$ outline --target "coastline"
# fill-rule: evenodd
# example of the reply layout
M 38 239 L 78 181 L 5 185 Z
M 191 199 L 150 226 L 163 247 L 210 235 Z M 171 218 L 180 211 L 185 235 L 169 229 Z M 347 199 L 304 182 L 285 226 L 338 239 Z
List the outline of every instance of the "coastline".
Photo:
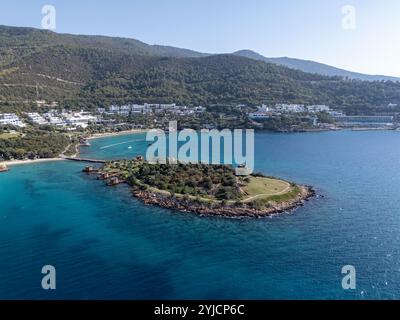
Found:
M 101 138 L 121 136 L 133 134 L 147 133 L 150 129 L 132 129 L 118 132 L 97 133 L 89 135 L 84 139 L 89 140 L 93 140 Z M 11 160 L 0 162 L 0 164 L 4 165 L 7 167 L 18 165 L 26 165 L 38 163 L 57 161 L 61 161 L 65 160 L 65 156 L 66 155 L 62 154 L 58 157 L 50 158 L 44 158 L 32 160 Z M 363 127 L 355 128 L 357 127 L 342 128 L 338 127 L 337 129 L 333 130 L 328 129 L 304 131 L 302 132 L 312 132 L 335 131 L 341 131 L 345 130 L 358 131 L 390 131 L 395 129 L 383 128 L 375 128 Z M 75 148 L 77 152 L 70 157 L 78 157 L 81 145 L 76 143 Z
M 202 216 L 209 216 L 240 219 L 245 218 L 264 218 L 293 211 L 302 206 L 313 198 L 317 196 L 315 189 L 313 187 L 301 185 L 301 193 L 295 198 L 281 203 L 277 203 L 265 209 L 256 209 L 248 207 L 238 207 L 233 204 L 227 205 L 222 205 L 218 204 L 208 205 L 194 200 L 179 198 L 175 196 L 170 196 L 156 192 L 133 189 L 133 196 L 146 205 L 153 205 L 167 209 L 183 212 L 188 212 Z
M 26 165 L 38 163 L 58 161 L 62 161 L 66 160 L 64 154 L 62 154 L 58 157 L 50 158 L 45 158 L 30 160 L 31 159 L 23 160 L 11 160 L 0 162 L 0 164 L 4 165 L 7 167 L 18 165 Z M 144 133 L 150 129 L 133 129 L 131 130 L 125 130 L 125 131 L 105 133 L 93 134 L 86 138 L 86 140 L 92 140 L 100 138 L 126 135 Z M 79 156 L 79 150 L 81 145 L 77 144 L 75 148 L 77 152 L 70 157 L 74 158 Z

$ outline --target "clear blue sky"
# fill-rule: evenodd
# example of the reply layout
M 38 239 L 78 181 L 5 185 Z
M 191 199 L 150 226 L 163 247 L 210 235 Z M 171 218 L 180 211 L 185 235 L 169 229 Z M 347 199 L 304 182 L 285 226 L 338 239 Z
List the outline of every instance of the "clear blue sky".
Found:
M 86 0 L 82 1 L 74 0 L 1 0 L 0 24 L 19 26 L 41 27 L 41 10 L 43 5 L 48 4 L 54 5 L 57 10 L 57 32 L 80 34 L 97 34 L 135 38 L 151 44 L 163 44 L 188 48 L 204 52 L 217 53 L 231 52 L 241 49 L 252 49 L 266 56 L 287 56 L 318 61 L 351 70 L 366 73 L 400 76 L 400 0 L 229 0 Z M 342 9 L 343 5 L 353 5 L 356 10 L 356 28 L 351 30 L 342 29 Z

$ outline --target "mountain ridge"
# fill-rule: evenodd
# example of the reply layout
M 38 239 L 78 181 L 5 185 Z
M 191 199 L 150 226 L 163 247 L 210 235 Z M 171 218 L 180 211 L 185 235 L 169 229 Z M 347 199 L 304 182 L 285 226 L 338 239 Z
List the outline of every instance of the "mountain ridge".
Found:
M 351 79 L 358 79 L 366 81 L 400 81 L 400 78 L 391 76 L 379 75 L 373 75 L 365 74 L 357 72 L 350 71 L 332 66 L 323 63 L 317 62 L 311 60 L 307 60 L 295 58 L 285 57 L 276 57 L 272 58 L 266 57 L 254 51 L 247 49 L 243 50 L 233 52 L 234 55 L 238 55 L 252 59 L 285 66 L 294 69 L 300 70 L 304 72 L 312 73 L 316 73 L 329 76 L 339 76 Z
M 41 33 L 50 35 L 53 46 L 60 42 L 60 38 L 64 38 L 62 42 L 66 41 L 71 45 L 96 46 L 100 46 L 114 50 L 119 50 L 133 54 L 188 58 L 199 57 L 204 57 L 217 54 L 204 53 L 193 50 L 166 45 L 148 44 L 139 40 L 131 38 L 106 36 L 102 35 L 80 35 L 65 33 L 60 33 L 28 27 L 15 27 L 0 25 L 0 41 L 2 37 L 7 31 L 13 36 L 20 35 L 21 32 L 37 34 Z M 332 66 L 327 64 L 314 61 L 288 57 L 266 57 L 250 49 L 245 49 L 225 54 L 239 55 L 250 59 L 257 60 L 284 66 L 294 69 L 309 73 L 316 73 L 329 76 L 338 76 L 353 79 L 358 79 L 366 81 L 400 81 L 399 77 L 380 75 L 371 75 L 350 71 Z
M 87 107 L 106 106 L 112 103 L 143 102 L 167 103 L 172 102 L 191 105 L 217 105 L 276 103 L 325 104 L 335 107 L 362 109 L 384 107 L 391 103 L 400 104 L 400 82 L 369 82 L 358 80 L 348 80 L 311 73 L 306 73 L 292 68 L 232 54 L 208 55 L 189 50 L 165 46 L 151 46 L 137 40 L 97 36 L 87 36 L 65 35 L 36 29 L 7 27 L 0 27 L 0 102 L 6 104 L 11 101 L 21 104 L 28 100 L 33 103 L 37 100 L 59 101 L 62 107 Z

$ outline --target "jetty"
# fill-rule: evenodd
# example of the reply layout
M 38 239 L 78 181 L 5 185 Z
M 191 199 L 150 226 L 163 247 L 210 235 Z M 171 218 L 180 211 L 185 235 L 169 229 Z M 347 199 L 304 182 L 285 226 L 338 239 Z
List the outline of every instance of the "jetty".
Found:
M 84 158 L 72 157 L 64 157 L 65 160 L 67 160 L 79 162 L 95 163 L 104 164 L 108 161 L 105 160 L 95 159 Z
M 105 180 L 108 187 L 109 186 L 115 186 L 121 184 L 126 183 L 126 181 L 119 178 L 120 173 L 118 172 L 115 173 L 101 172 L 97 169 L 95 169 L 91 166 L 88 166 L 81 170 L 87 174 L 96 174 L 98 180 Z

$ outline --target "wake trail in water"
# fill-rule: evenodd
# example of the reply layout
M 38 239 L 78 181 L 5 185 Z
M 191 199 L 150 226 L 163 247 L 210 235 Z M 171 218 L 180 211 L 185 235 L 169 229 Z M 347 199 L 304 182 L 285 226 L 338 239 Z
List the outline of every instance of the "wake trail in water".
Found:
M 100 150 L 106 149 L 109 148 L 116 146 L 125 144 L 133 142 L 143 141 L 141 140 L 130 140 L 128 141 L 118 143 L 105 146 L 101 147 L 100 146 Z

